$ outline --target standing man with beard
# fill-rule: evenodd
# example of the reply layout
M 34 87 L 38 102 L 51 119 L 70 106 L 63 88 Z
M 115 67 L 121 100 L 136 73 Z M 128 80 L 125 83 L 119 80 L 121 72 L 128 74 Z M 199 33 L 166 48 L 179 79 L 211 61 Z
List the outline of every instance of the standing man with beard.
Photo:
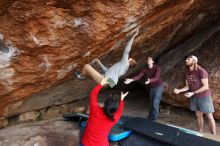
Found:
M 148 57 L 147 62 L 147 67 L 143 69 L 140 73 L 131 79 L 127 79 L 123 82 L 126 84 L 130 84 L 130 83 L 138 80 L 144 77 L 147 79 L 145 82 L 146 85 L 149 85 L 150 89 L 150 109 L 148 117 L 148 119 L 155 121 L 158 118 L 159 114 L 160 102 L 162 98 L 163 88 L 163 82 L 160 76 L 160 68 L 159 66 L 154 64 L 154 61 L 152 57 Z
M 203 132 L 203 128 L 204 122 L 203 117 L 203 113 L 205 113 L 208 120 L 208 125 L 212 134 L 216 135 L 216 130 L 215 121 L 213 117 L 214 108 L 210 90 L 209 88 L 208 79 L 208 75 L 207 71 L 198 65 L 198 59 L 195 55 L 191 55 L 186 58 L 186 62 L 185 63 L 187 68 L 186 77 L 186 86 L 180 89 L 174 89 L 174 94 L 178 94 L 182 92 L 186 92 L 184 95 L 188 98 L 190 98 L 190 109 L 195 112 L 197 119 L 199 132 Z

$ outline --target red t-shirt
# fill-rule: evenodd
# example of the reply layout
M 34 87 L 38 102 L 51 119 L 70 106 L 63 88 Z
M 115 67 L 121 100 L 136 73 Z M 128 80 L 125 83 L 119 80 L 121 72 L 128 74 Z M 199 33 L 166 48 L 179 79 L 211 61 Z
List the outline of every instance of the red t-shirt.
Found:
M 202 68 L 198 68 L 197 70 L 191 71 L 187 71 L 186 75 L 186 79 L 189 86 L 190 91 L 194 92 L 195 91 L 202 87 L 203 85 L 201 81 L 201 79 L 203 79 L 208 78 L 208 74 L 206 70 Z M 193 97 L 206 97 L 211 96 L 211 94 L 210 90 L 209 90 L 202 92 L 194 95 Z
M 114 117 L 114 119 L 116 120 L 112 121 L 106 116 L 101 107 L 99 107 L 97 97 L 102 87 L 102 85 L 100 84 L 93 89 L 90 95 L 90 114 L 85 131 L 83 137 L 82 142 L 84 146 L 109 146 L 108 137 L 108 135 L 112 127 L 117 123 L 121 116 L 123 110 L 124 104 L 123 100 L 120 100 L 118 110 L 115 112 Z

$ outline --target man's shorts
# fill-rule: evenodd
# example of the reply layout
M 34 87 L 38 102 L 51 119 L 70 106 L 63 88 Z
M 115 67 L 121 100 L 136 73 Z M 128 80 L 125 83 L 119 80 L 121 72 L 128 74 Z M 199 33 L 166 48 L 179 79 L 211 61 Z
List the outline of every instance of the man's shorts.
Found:
M 209 97 L 199 97 L 201 98 L 195 97 L 191 97 L 190 100 L 190 109 L 193 111 L 200 111 L 204 113 L 211 113 L 215 112 L 212 99 L 211 96 L 207 96 Z

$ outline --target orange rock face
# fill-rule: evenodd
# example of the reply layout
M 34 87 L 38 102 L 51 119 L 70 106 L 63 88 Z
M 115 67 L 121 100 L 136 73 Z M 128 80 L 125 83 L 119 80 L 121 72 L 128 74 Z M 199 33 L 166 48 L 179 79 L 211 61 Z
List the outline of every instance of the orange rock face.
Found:
M 0 116 L 10 116 L 16 114 L 10 107 L 14 104 L 15 108 L 19 101 L 24 101 L 32 95 L 49 87 L 61 81 L 70 75 L 77 69 L 81 69 L 82 65 L 90 62 L 95 58 L 111 54 L 116 55 L 120 54 L 131 32 L 138 27 L 140 27 L 140 33 L 135 41 L 133 50 L 131 55 L 138 58 L 148 55 L 156 56 L 164 61 L 161 64 L 166 71 L 163 75 L 165 79 L 165 83 L 174 85 L 173 81 L 169 76 L 168 72 L 176 72 L 172 67 L 182 61 L 177 59 L 176 64 L 172 65 L 166 64 L 167 60 L 169 64 L 169 53 L 166 58 L 166 53 L 172 50 L 180 50 L 178 46 L 204 30 L 215 26 L 215 30 L 210 31 L 210 36 L 203 40 L 199 40 L 198 46 L 194 47 L 199 52 L 205 42 L 210 42 L 213 35 L 218 32 L 217 23 L 219 19 L 220 4 L 218 0 L 202 1 L 204 0 L 140 0 L 130 1 L 124 0 L 120 1 L 107 1 L 103 0 L 91 1 L 87 0 L 79 1 L 49 0 L 1 0 L 0 5 L 0 16 L 1 20 L 0 27 Z M 181 103 L 187 103 L 184 98 L 178 98 L 171 96 L 167 96 L 166 102 L 178 105 L 184 105 Z M 212 86 L 216 84 L 218 67 L 217 62 L 215 67 L 217 71 L 212 75 L 216 78 L 210 81 Z M 189 50 L 183 48 L 182 56 L 190 52 Z M 215 91 L 215 101 L 219 100 L 217 88 Z M 217 108 L 218 118 L 220 112 L 219 104 L 215 104 Z M 211 64 L 213 57 L 209 59 L 210 65 L 208 69 L 212 69 Z M 168 89 L 166 94 L 171 95 Z M 213 49 L 214 47 L 206 49 Z M 177 83 L 177 79 L 174 83 Z
M 135 16 L 145 16 L 150 10 L 163 3 L 162 1 L 154 0 L 147 2 L 143 0 L 136 2 L 132 2 L 122 1 L 118 2 L 114 1 L 110 2 L 106 1 L 80 1 L 46 0 L 26 0 L 6 1 L 0 1 L 1 15 L 0 33 L 1 39 L 0 73 L 0 94 L 1 98 L 0 107 L 0 115 L 7 113 L 6 106 L 10 103 L 23 99 L 52 85 L 68 76 L 77 68 L 81 68 L 83 64 L 90 62 L 93 59 L 107 53 L 114 46 L 115 42 L 121 39 L 130 31 L 137 26 Z

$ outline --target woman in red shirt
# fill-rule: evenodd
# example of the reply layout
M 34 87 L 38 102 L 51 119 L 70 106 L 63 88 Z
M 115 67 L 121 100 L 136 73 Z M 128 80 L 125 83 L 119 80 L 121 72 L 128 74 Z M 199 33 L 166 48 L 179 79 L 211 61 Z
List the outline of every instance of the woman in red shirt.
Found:
M 90 115 L 85 130 L 82 141 L 83 146 L 109 146 L 108 137 L 108 135 L 112 127 L 117 123 L 121 116 L 123 110 L 124 104 L 123 100 L 126 95 L 127 97 L 128 92 L 124 94 L 121 91 L 121 98 L 118 106 L 118 100 L 114 99 L 115 98 L 110 98 L 105 101 L 104 106 L 103 108 L 98 105 L 98 102 L 97 97 L 103 85 L 107 84 L 107 83 L 106 79 L 103 79 L 100 84 L 97 85 L 92 91 L 90 95 Z

